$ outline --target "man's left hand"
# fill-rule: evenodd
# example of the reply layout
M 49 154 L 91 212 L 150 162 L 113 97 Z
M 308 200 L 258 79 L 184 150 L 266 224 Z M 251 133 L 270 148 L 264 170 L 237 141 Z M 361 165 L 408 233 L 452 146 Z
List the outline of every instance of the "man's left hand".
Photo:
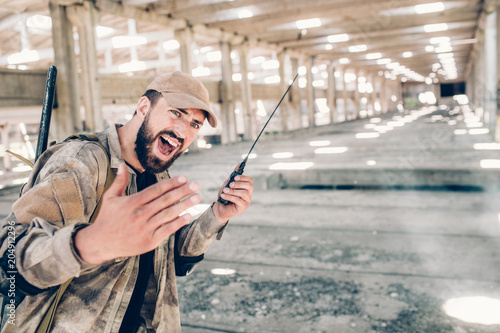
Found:
M 218 221 L 225 224 L 229 219 L 239 215 L 249 207 L 253 192 L 253 178 L 244 175 L 240 175 L 235 177 L 229 188 L 221 188 L 218 194 L 223 199 L 231 202 L 227 205 L 224 205 L 217 201 L 214 203 L 213 210 L 214 214 Z

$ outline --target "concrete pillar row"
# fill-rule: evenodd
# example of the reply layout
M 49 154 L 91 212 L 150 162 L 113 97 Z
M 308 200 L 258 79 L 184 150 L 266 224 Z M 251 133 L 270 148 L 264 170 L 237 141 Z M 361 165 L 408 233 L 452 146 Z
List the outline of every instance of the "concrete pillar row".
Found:
M 349 116 L 347 103 L 348 99 L 346 83 L 346 69 L 344 66 L 341 70 L 342 84 L 342 96 L 344 107 L 344 121 L 348 121 L 349 120 Z
M 309 56 L 306 61 L 307 75 L 307 101 L 308 101 L 307 105 L 308 111 L 307 109 L 308 121 L 308 128 L 313 128 L 316 126 L 315 121 L 315 97 L 313 83 L 313 77 L 312 70 L 314 63 L 314 56 Z
M 68 7 L 68 16 L 73 24 L 78 28 L 80 48 L 81 70 L 81 89 L 85 110 L 85 129 L 92 132 L 97 131 L 103 131 L 104 125 L 102 114 L 101 91 L 98 71 L 95 30 L 98 12 L 93 2 L 88 1 L 84 1 L 81 5 Z
M 327 104 L 329 108 L 329 119 L 331 124 L 338 122 L 337 117 L 336 94 L 336 86 L 335 71 L 335 67 L 331 61 L 328 65 L 328 76 L 327 99 Z
M 354 99 L 354 118 L 355 119 L 359 118 L 361 101 L 360 99 L 359 84 L 360 70 L 356 68 L 355 70 L 355 74 L 356 78 L 355 80 Z
M 256 111 L 252 107 L 252 96 L 251 85 L 248 76 L 249 71 L 248 68 L 249 56 L 249 52 L 250 48 L 248 42 L 243 44 L 236 47 L 240 57 L 240 66 L 242 78 L 241 83 L 241 90 L 242 100 L 244 119 L 244 136 L 245 140 L 255 140 L 258 134 L 257 131 L 257 126 Z
M 232 71 L 231 48 L 230 44 L 228 42 L 220 41 L 221 59 L 221 71 L 222 75 L 221 88 L 221 96 L 222 102 L 221 109 L 222 113 L 221 117 L 223 130 L 221 140 L 223 144 L 235 142 L 237 141 L 236 123 L 234 99 L 234 91 L 232 77 L 233 71 Z
M 298 129 L 302 128 L 302 122 L 301 99 L 301 90 L 299 86 L 299 82 L 295 82 L 291 89 L 290 93 L 290 105 L 292 116 L 292 129 Z M 299 59 L 293 58 L 291 60 L 292 68 L 292 72 L 295 76 L 298 72 L 299 66 Z
M 180 47 L 179 49 L 180 61 L 180 71 L 187 73 L 192 74 L 194 66 L 192 57 L 194 46 L 194 34 L 191 28 L 186 28 L 184 29 L 176 30 L 174 33 L 176 39 L 179 43 Z M 192 145 L 189 146 L 190 152 L 197 152 L 200 150 L 197 143 L 198 139 L 198 135 L 196 135 Z
M 193 64 L 192 53 L 193 55 L 193 45 L 194 37 L 193 32 L 189 27 L 184 29 L 176 30 L 175 33 L 175 39 L 179 42 L 180 46 L 179 50 L 180 58 L 180 71 L 191 74 L 194 67 Z
M 285 65 L 287 58 L 286 50 L 278 53 L 279 68 L 280 84 L 280 91 L 285 92 L 289 84 L 286 78 Z M 286 96 L 283 100 L 280 106 L 280 110 L 278 111 L 281 115 L 282 128 L 282 132 L 284 133 L 288 132 L 289 128 L 288 124 L 288 120 L 290 116 L 289 97 L 290 96 Z
M 496 50 L 495 57 L 497 70 L 496 77 L 496 106 L 495 133 L 494 135 L 495 141 L 500 143 L 500 4 L 497 0 L 498 5 L 496 8 Z
M 58 5 L 49 0 L 49 8 L 52 21 L 52 36 L 55 58 L 55 62 L 58 72 L 56 83 L 57 97 L 57 108 L 53 108 L 53 123 L 51 129 L 51 133 L 55 133 L 54 137 L 60 140 L 65 138 L 74 133 L 82 131 L 82 124 L 80 112 L 80 88 L 76 66 L 76 59 L 74 51 L 73 26 L 68 17 L 67 11 L 67 7 Z

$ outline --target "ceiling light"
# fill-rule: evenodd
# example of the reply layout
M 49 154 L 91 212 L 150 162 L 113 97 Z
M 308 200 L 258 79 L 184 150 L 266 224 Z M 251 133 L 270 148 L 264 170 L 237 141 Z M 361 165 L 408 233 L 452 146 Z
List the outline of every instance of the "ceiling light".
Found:
M 27 27 L 32 29 L 49 30 L 52 28 L 52 20 L 50 16 L 36 14 L 29 17 L 26 21 L 26 25 Z
M 232 76 L 232 81 L 237 82 L 241 81 L 242 79 L 242 75 L 239 73 L 234 73 Z
M 251 10 L 247 9 L 243 9 L 238 12 L 238 17 L 241 19 L 253 17 L 253 12 Z
M 430 45 L 429 45 L 425 47 L 425 51 L 428 52 L 433 52 L 434 50 L 434 46 Z
M 391 59 L 387 58 L 385 58 L 377 60 L 377 64 L 382 65 L 391 63 Z
M 334 47 L 330 44 L 326 44 L 325 47 L 326 50 L 332 50 L 333 48 Z
M 453 53 L 441 53 L 437 55 L 439 59 L 442 59 L 453 58 Z
M 96 26 L 95 30 L 97 38 L 103 38 L 115 33 L 117 31 L 113 28 L 102 26 Z
M 277 60 L 269 60 L 267 61 L 263 61 L 261 65 L 263 69 L 267 70 L 276 69 L 280 67 L 279 61 Z
M 131 47 L 141 45 L 143 45 L 147 43 L 147 38 L 143 36 L 132 36 L 128 35 L 130 36 L 118 36 L 111 38 L 111 43 L 112 41 L 113 48 L 118 48 Z
M 344 42 L 349 40 L 349 36 L 346 34 L 338 34 L 336 35 L 331 35 L 327 37 L 328 42 L 331 43 Z
M 424 31 L 428 33 L 433 32 L 444 31 L 448 30 L 448 25 L 445 23 L 440 23 L 436 24 L 432 24 L 424 25 Z
M 403 52 L 402 56 L 405 58 L 409 58 L 413 56 L 413 52 L 407 51 L 408 52 Z
M 415 10 L 417 14 L 422 14 L 435 12 L 439 12 L 444 10 L 444 4 L 441 2 L 436 2 L 434 3 L 417 5 L 415 6 Z
M 36 61 L 40 60 L 40 57 L 38 51 L 34 50 L 27 50 L 27 49 L 17 53 L 12 54 L 8 56 L 7 57 L 7 63 L 11 65 L 23 63 Z
M 362 52 L 367 50 L 367 46 L 365 45 L 353 45 L 348 47 L 350 53 L 351 52 Z
M 442 2 L 436 2 L 432 3 L 428 3 L 421 5 L 416 5 L 415 8 L 415 12 L 417 12 L 417 14 L 425 14 L 430 13 L 441 12 L 444 10 L 444 6 Z
M 259 56 L 252 58 L 250 61 L 251 64 L 259 64 L 265 61 L 267 59 L 263 56 Z
M 275 75 L 273 76 L 265 77 L 264 79 L 264 83 L 267 84 L 275 84 L 280 82 L 280 77 L 279 75 Z
M 397 62 L 392 63 L 386 64 L 386 67 L 389 69 L 394 69 L 398 67 L 399 67 L 400 64 Z
M 323 87 L 325 85 L 325 81 L 323 80 L 314 80 L 312 84 L 314 88 L 315 87 Z
M 451 41 L 451 38 L 449 37 L 433 37 L 435 38 L 430 38 L 429 42 L 432 44 L 436 44 L 447 43 Z
M 192 76 L 197 77 L 210 76 L 211 74 L 211 72 L 209 68 L 207 67 L 198 66 L 192 70 Z
M 173 39 L 166 41 L 162 44 L 162 48 L 167 51 L 179 49 L 180 48 L 180 44 L 177 40 Z
M 453 48 L 450 46 L 438 46 L 440 47 L 436 47 L 434 51 L 437 53 L 442 53 L 449 52 L 453 51 Z
M 340 64 L 349 64 L 350 62 L 351 61 L 347 58 L 340 58 L 339 61 Z
M 125 73 L 144 70 L 147 70 L 145 62 L 141 61 L 130 61 L 132 62 L 122 64 L 118 66 L 118 69 L 120 73 Z
M 222 58 L 221 51 L 211 51 L 206 54 L 207 60 L 210 62 L 216 62 L 221 61 Z
M 296 25 L 298 29 L 307 29 L 311 28 L 320 27 L 321 25 L 321 20 L 318 18 L 311 18 L 313 19 L 298 20 L 296 21 Z
M 369 53 L 365 55 L 366 59 L 371 60 L 378 59 L 382 57 L 382 54 L 380 53 Z

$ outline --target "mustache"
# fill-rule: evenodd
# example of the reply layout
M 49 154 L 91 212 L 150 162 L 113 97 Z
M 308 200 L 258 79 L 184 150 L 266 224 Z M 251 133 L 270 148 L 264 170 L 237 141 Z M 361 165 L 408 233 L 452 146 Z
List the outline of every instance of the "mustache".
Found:
M 182 147 L 184 143 L 184 139 L 182 138 L 181 138 L 172 131 L 170 130 L 162 130 L 164 131 L 160 131 L 156 136 L 155 139 L 162 135 L 167 135 L 177 140 L 181 145 L 181 147 Z

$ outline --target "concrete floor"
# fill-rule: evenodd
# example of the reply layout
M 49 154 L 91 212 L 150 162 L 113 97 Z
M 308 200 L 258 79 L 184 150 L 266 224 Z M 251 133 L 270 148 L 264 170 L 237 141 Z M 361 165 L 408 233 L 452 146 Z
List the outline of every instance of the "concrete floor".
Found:
M 430 332 L 500 332 L 500 326 L 470 323 L 451 317 L 444 312 L 443 305 L 448 299 L 472 296 L 484 296 L 500 301 L 500 168 L 483 168 L 499 159 L 499 150 L 476 150 L 473 145 L 491 142 L 489 134 L 475 134 L 477 127 L 465 127 L 475 120 L 470 113 L 443 108 L 384 115 L 378 119 L 363 119 L 280 136 L 267 136 L 254 148 L 258 158 L 249 160 L 245 173 L 255 178 L 256 189 L 251 207 L 242 215 L 232 220 L 221 241 L 215 241 L 201 264 L 190 276 L 178 279 L 183 332 Z M 245 142 L 185 155 L 170 170 L 173 175 L 183 174 L 201 183 L 203 202 L 208 205 L 215 199 L 218 188 L 252 144 Z M 0 215 L 6 215 L 17 190 L 8 186 L 0 191 Z M 375 133 L 388 123 L 394 128 L 373 138 L 355 138 L 358 133 Z M 306 162 L 310 164 L 305 170 L 280 170 L 294 166 Z M 292 157 L 278 159 L 273 153 L 293 153 Z M 483 314 L 492 308 L 479 309 Z

